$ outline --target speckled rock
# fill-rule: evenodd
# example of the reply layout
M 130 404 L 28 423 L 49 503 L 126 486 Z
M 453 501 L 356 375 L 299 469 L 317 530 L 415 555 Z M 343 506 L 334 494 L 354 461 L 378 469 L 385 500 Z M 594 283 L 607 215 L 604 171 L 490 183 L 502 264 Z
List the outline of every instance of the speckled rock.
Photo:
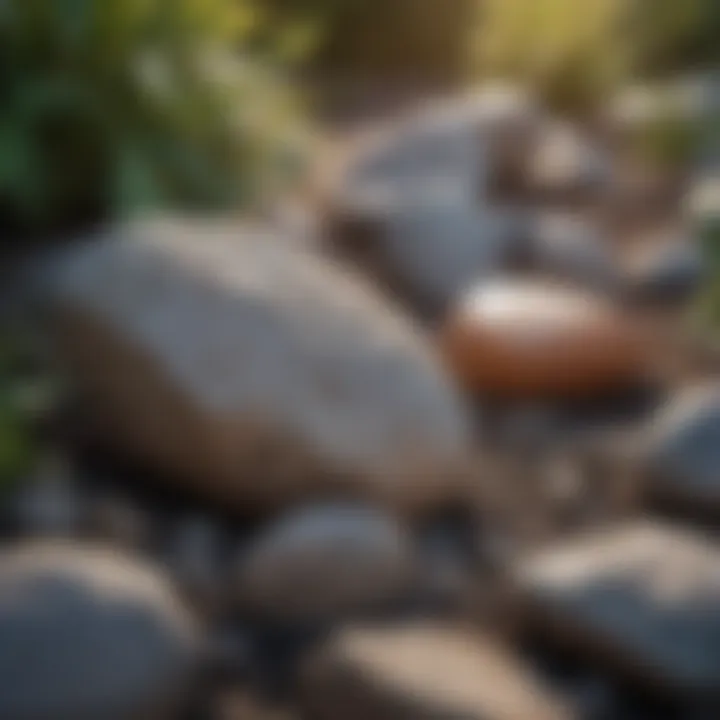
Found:
M 21 545 L 0 553 L 0 716 L 9 720 L 135 720 L 140 717 L 155 720 L 177 717 L 174 711 L 191 685 L 199 645 L 194 622 L 180 606 L 169 585 L 152 570 L 110 550 L 84 546 L 45 544 Z
M 470 438 L 463 405 L 422 334 L 367 286 L 308 249 L 267 228 L 178 218 L 147 220 L 127 225 L 73 252 L 57 271 L 55 302 L 59 318 L 58 347 L 100 428 L 110 440 L 161 469 L 172 481 L 206 497 L 238 508 L 287 502 L 317 490 L 313 482 L 342 492 L 379 493 L 398 502 L 412 501 L 412 486 L 393 479 L 392 471 L 420 461 L 440 467 L 463 459 Z M 295 448 L 338 470 L 330 479 L 319 472 L 300 473 L 300 466 L 271 482 L 266 467 Z M 278 441 L 264 460 L 252 454 L 264 441 Z M 442 494 L 452 489 L 438 477 L 434 489 Z

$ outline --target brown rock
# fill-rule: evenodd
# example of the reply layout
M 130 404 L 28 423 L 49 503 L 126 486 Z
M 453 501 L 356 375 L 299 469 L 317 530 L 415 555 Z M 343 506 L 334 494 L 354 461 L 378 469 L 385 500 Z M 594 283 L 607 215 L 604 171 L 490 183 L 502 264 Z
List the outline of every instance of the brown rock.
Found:
M 593 296 L 551 285 L 512 281 L 500 281 L 479 286 L 469 293 L 446 325 L 441 339 L 449 365 L 461 384 L 471 392 L 523 397 L 538 396 L 563 396 L 593 394 L 637 380 L 646 371 L 645 352 L 642 338 L 633 325 L 619 315 L 612 306 Z

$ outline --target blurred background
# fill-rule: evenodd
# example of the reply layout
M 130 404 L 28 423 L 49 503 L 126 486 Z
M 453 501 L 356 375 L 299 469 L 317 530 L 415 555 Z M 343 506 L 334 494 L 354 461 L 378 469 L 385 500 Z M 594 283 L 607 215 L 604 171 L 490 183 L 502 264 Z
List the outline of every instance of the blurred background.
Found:
M 474 720 L 716 718 L 720 712 L 720 334 L 720 4 L 714 0 L 0 0 L 0 717 L 4 720 L 262 720 L 266 718 Z

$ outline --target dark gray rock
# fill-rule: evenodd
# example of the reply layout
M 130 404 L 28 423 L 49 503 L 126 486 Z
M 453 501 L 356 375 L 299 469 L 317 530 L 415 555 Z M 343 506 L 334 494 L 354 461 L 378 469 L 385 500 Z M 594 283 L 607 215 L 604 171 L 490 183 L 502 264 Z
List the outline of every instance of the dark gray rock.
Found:
M 720 556 L 717 545 L 691 533 L 648 522 L 640 522 L 626 526 L 614 527 L 536 554 L 519 562 L 514 574 L 530 622 L 549 642 L 570 647 L 617 674 L 638 682 L 643 686 L 667 693 L 674 692 L 686 697 L 717 698 L 720 676 Z
M 679 502 L 687 506 L 699 507 L 706 511 L 719 512 L 720 506 L 720 386 L 712 383 L 686 389 L 673 398 L 659 414 L 651 431 L 646 454 L 646 471 L 649 478 L 649 493 L 654 496 Z
M 194 623 L 177 602 L 171 588 L 153 571 L 105 548 L 42 543 L 7 549 L 0 554 L 0 716 L 5 720 L 158 720 L 175 717 L 174 710 L 188 688 L 194 666 L 197 639 Z
M 415 568 L 414 548 L 409 534 L 402 524 L 391 517 L 366 506 L 337 504 L 310 507 L 292 512 L 271 526 L 240 558 L 236 588 L 238 603 L 261 616 L 290 620 L 315 620 L 383 606 L 404 597 L 413 583 Z

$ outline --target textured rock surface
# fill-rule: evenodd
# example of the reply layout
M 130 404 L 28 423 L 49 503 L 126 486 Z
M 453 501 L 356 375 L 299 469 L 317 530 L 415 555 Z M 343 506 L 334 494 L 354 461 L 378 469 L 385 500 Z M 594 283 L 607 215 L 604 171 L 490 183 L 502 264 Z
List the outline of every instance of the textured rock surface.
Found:
M 463 385 L 473 392 L 523 397 L 583 395 L 626 385 L 640 378 L 645 370 L 643 342 L 633 327 L 609 304 L 591 295 L 549 284 L 504 279 L 480 285 L 467 294 L 447 323 L 443 341 L 449 364 Z
M 385 720 L 557 720 L 572 717 L 554 699 L 550 698 L 515 660 L 496 647 L 469 634 L 437 627 L 417 625 L 388 629 L 357 629 L 340 632 L 308 668 L 304 688 L 307 707 L 317 720 L 364 720 L 369 717 Z
M 602 661 L 619 673 L 656 685 L 660 689 L 701 695 L 716 694 L 720 680 L 720 556 L 716 544 L 685 531 L 643 521 L 625 526 L 613 527 L 527 558 L 516 567 L 516 578 L 534 622 L 552 642 L 571 645 L 585 650 L 590 658 Z
M 109 550 L 68 545 L 32 544 L 0 552 L 0 716 L 9 720 L 133 720 L 146 717 L 156 719 L 171 717 L 172 708 L 189 688 L 197 647 L 194 624 L 181 608 L 169 586 L 151 570 Z
M 467 449 L 468 434 L 463 408 L 433 353 L 416 330 L 369 289 L 319 257 L 268 230 L 179 219 L 137 222 L 76 252 L 60 270 L 56 296 L 63 320 L 58 343 L 77 381 L 113 439 L 155 463 L 199 493 L 231 503 L 280 502 L 312 492 L 313 473 L 305 473 L 300 487 L 292 472 L 271 482 L 257 459 L 247 460 L 261 438 L 280 438 L 273 454 L 285 457 L 295 445 L 345 471 L 328 481 L 335 490 L 384 493 L 398 500 L 407 499 L 412 487 L 394 484 L 389 473 L 421 458 L 431 465 L 457 461 Z M 446 491 L 440 477 L 434 490 Z M 364 475 L 362 483 L 351 470 Z
M 405 598 L 413 583 L 416 571 L 413 544 L 406 529 L 391 517 L 364 505 L 319 505 L 295 511 L 271 526 L 248 550 L 239 565 L 237 596 L 242 605 L 262 615 L 284 619 L 302 620 L 341 616 L 345 613 L 376 608 Z

